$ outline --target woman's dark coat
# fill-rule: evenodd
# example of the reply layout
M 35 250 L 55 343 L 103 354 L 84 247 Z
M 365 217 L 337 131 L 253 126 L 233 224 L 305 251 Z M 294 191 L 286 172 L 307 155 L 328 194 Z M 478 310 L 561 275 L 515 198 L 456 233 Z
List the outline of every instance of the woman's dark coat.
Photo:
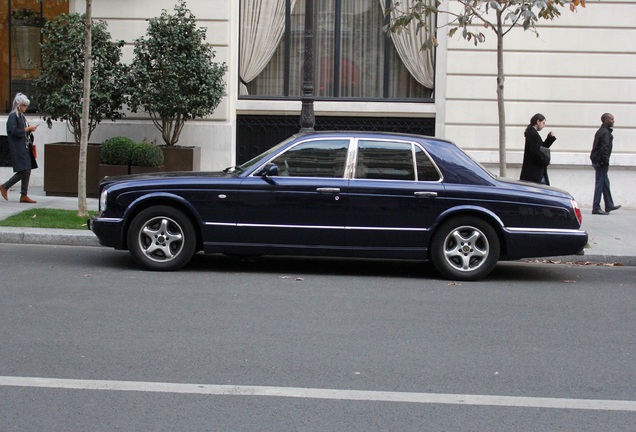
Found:
M 549 148 L 556 139 L 556 137 L 549 135 L 544 142 L 535 127 L 530 126 L 526 129 L 525 136 L 525 143 L 522 167 L 521 171 L 520 180 L 530 181 L 540 183 L 544 177 L 546 184 L 550 185 L 547 171 L 547 167 L 550 161 L 545 154 L 541 152 L 540 147 L 544 147 Z
M 22 115 L 17 115 L 15 111 L 8 116 L 6 127 L 7 127 L 7 137 L 12 161 L 12 165 L 14 172 L 29 170 L 33 168 L 37 168 L 37 164 L 33 165 L 35 161 L 32 157 L 31 151 L 27 146 L 27 138 L 28 134 L 24 131 L 27 126 L 25 117 Z

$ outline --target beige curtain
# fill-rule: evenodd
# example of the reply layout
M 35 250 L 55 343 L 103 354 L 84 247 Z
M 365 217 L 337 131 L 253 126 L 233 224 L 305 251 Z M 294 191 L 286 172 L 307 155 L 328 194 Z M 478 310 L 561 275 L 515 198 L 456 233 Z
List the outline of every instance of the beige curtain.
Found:
M 427 30 L 421 29 L 417 33 L 417 23 L 413 20 L 410 25 L 399 32 L 390 34 L 391 38 L 400 58 L 408 70 L 415 79 L 426 88 L 432 89 L 434 84 L 434 76 L 433 53 L 431 49 L 425 50 L 421 50 L 421 46 L 427 39 L 429 34 L 435 30 L 435 18 L 432 16 L 426 19 Z M 405 10 L 410 9 L 416 0 L 400 0 L 400 9 Z M 391 12 L 391 20 L 400 14 L 398 11 Z M 385 11 L 385 0 L 379 0 L 384 13 Z
M 248 83 L 258 76 L 268 64 L 278 46 L 285 29 L 285 0 L 241 0 L 240 7 L 241 30 L 240 39 L 240 77 L 243 82 Z M 248 94 L 246 85 L 241 82 L 240 95 Z M 291 0 L 292 11 L 296 0 Z

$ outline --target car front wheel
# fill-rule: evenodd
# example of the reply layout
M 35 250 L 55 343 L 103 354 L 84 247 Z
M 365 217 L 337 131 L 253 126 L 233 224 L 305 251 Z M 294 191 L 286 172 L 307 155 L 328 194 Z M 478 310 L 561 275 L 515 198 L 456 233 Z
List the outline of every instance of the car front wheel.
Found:
M 197 242 L 195 230 L 189 218 L 182 212 L 172 207 L 166 206 L 154 206 L 141 211 L 133 220 L 127 234 L 128 248 L 134 259 L 143 266 L 151 270 L 159 270 L 166 271 L 179 269 L 188 263 L 194 254 Z
M 497 234 L 491 225 L 483 220 L 469 217 L 458 217 L 450 220 L 442 224 L 436 231 L 433 237 L 431 247 L 431 260 L 438 271 L 447 279 L 471 281 L 481 279 L 490 273 L 498 261 L 500 250 L 499 240 Z

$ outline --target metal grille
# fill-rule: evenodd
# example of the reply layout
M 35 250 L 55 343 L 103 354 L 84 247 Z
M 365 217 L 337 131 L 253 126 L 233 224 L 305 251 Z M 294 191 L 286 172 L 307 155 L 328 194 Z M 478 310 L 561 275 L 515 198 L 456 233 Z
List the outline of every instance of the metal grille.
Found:
M 241 164 L 260 154 L 283 140 L 296 133 L 300 130 L 300 116 L 273 116 L 243 115 L 237 117 L 237 163 Z M 315 122 L 315 130 L 370 131 L 376 131 L 406 133 L 434 136 L 435 132 L 435 118 L 355 117 L 349 117 L 317 116 Z

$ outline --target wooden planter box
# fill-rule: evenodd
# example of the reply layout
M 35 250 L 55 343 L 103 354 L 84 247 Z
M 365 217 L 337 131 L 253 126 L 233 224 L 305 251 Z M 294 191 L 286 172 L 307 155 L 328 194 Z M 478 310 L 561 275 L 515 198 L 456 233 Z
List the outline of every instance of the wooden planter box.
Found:
M 161 146 L 164 156 L 164 171 L 200 171 L 201 163 L 201 147 L 169 146 Z
M 131 165 L 130 168 L 130 174 L 142 174 L 151 173 L 162 172 L 166 171 L 165 169 L 165 165 L 163 165 L 156 167 L 144 167 Z
M 120 165 L 102 164 L 98 164 L 98 187 L 101 180 L 105 177 L 127 175 L 131 172 L 128 165 Z
M 80 146 L 74 143 L 51 143 L 45 144 L 44 159 L 44 190 L 47 196 L 78 196 L 78 188 L 79 150 Z M 86 178 L 86 193 L 88 197 L 96 197 L 98 193 L 98 167 L 100 160 L 100 146 L 96 144 L 89 144 L 87 151 Z

